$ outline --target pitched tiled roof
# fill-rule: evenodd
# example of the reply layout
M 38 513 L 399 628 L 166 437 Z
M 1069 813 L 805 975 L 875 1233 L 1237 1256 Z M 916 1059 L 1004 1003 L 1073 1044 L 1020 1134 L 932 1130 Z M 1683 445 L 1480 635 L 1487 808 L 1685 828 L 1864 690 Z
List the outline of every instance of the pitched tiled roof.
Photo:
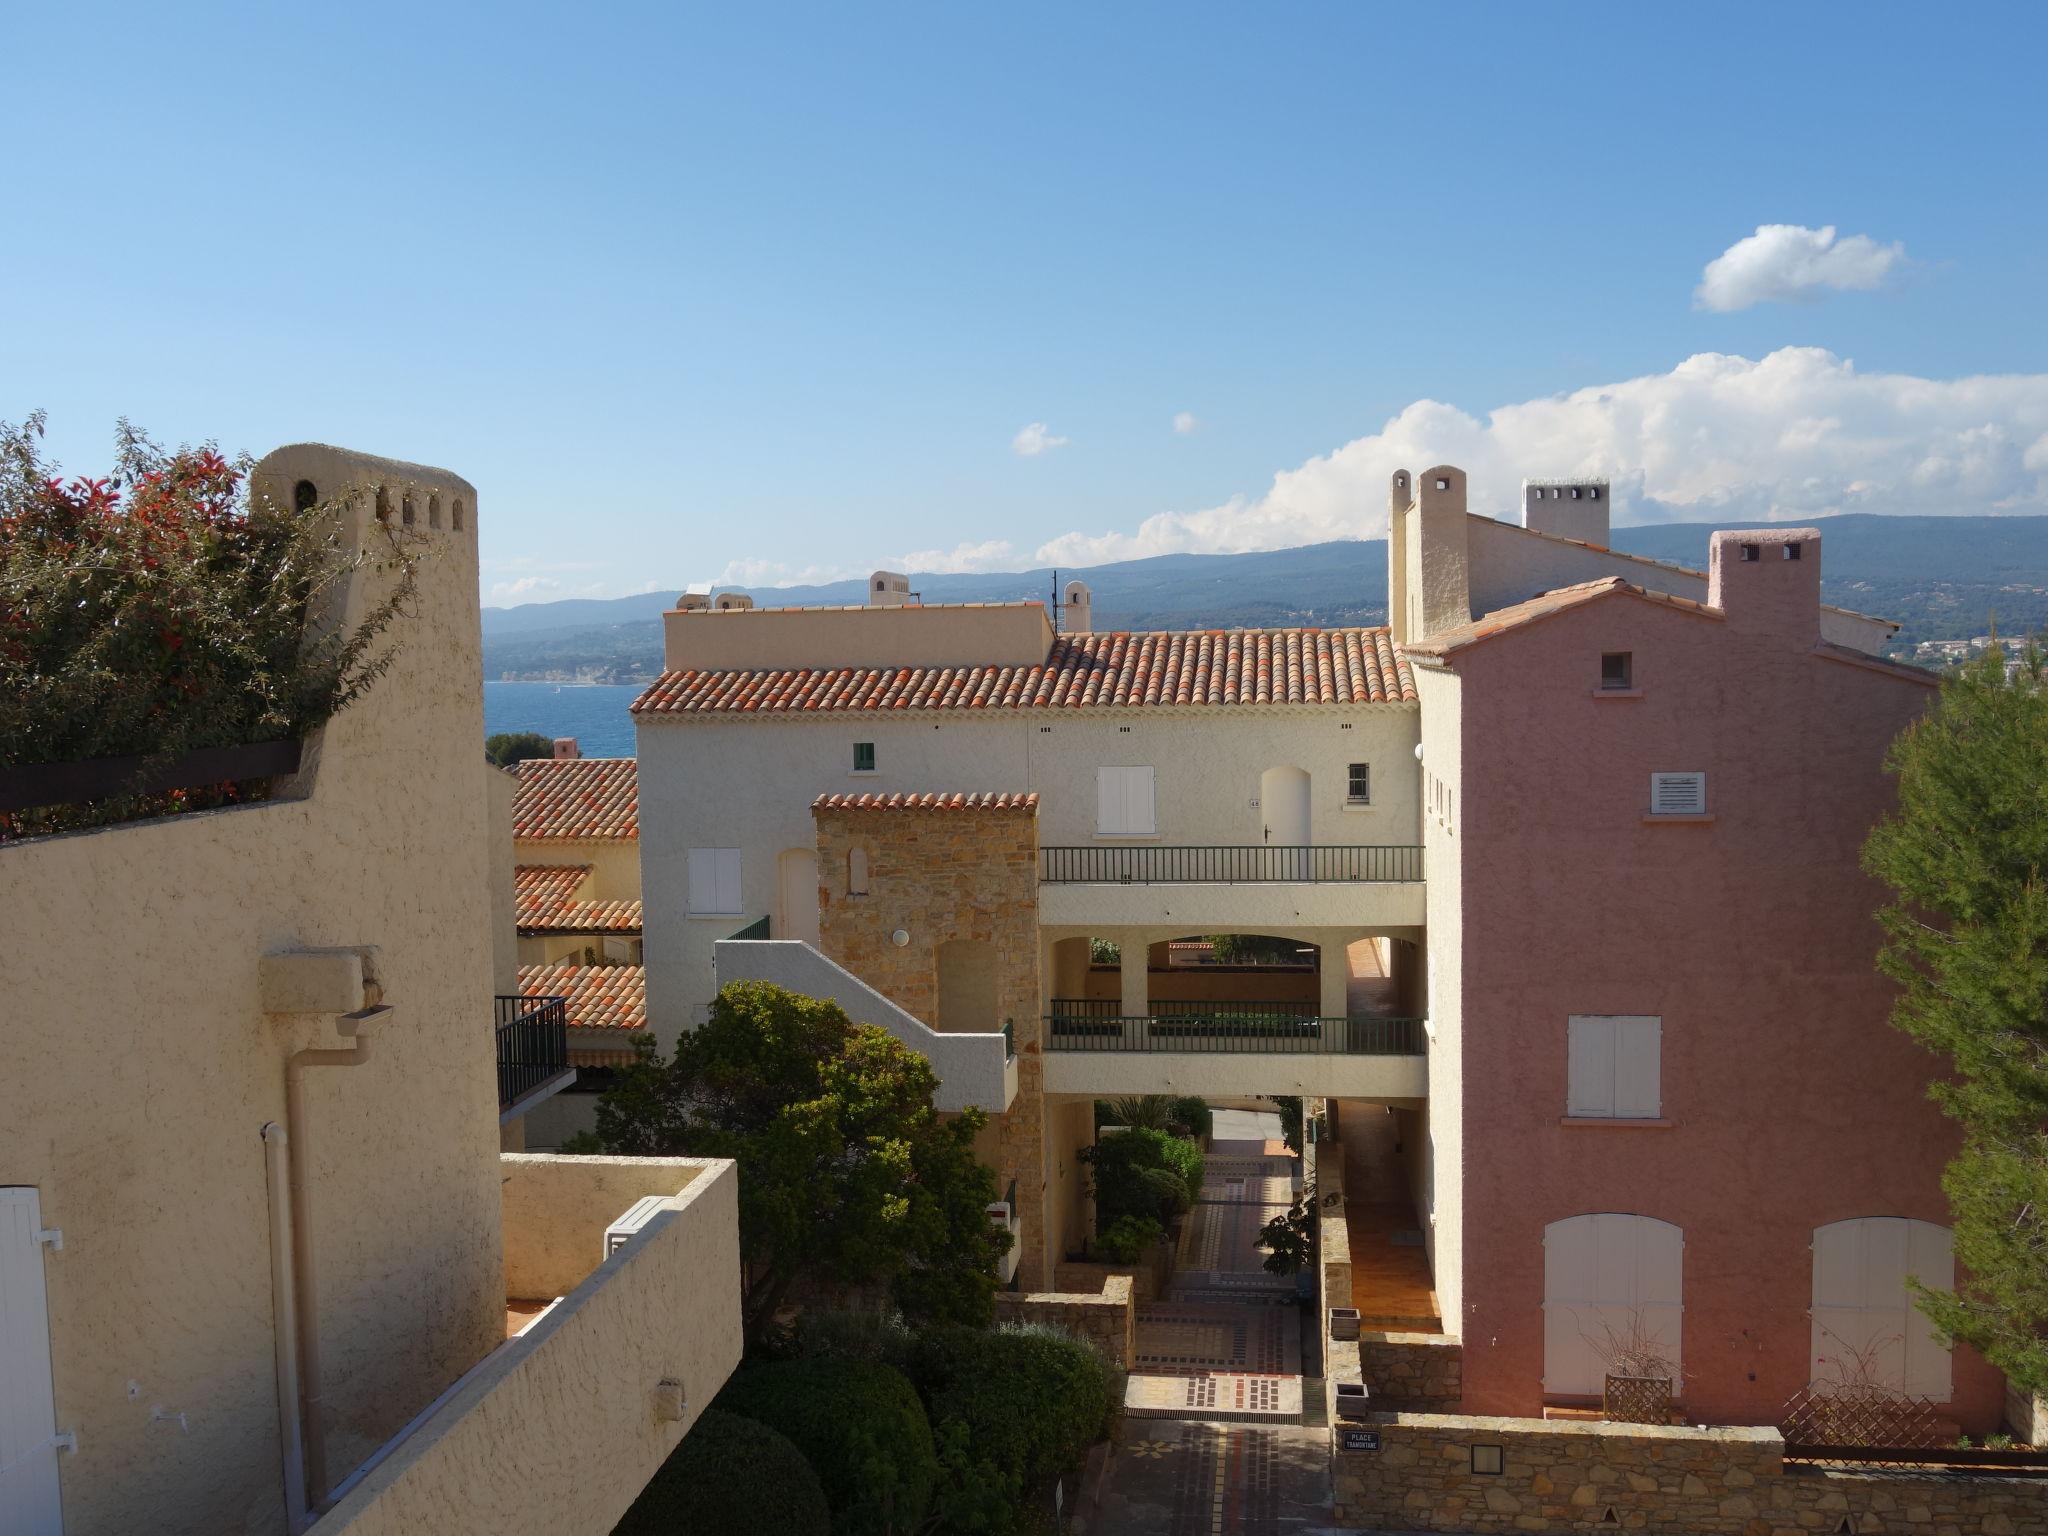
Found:
M 1111 633 L 1059 637 L 1043 664 L 672 671 L 661 676 L 632 706 L 634 714 L 784 714 L 900 710 L 1359 704 L 1414 701 L 1415 695 L 1407 665 L 1385 627 L 1370 628 Z
M 628 840 L 637 838 L 637 762 L 630 758 L 579 758 L 562 760 L 536 759 L 518 763 L 514 810 L 515 839 L 568 839 Z
M 1039 798 L 1036 792 L 1025 793 L 923 794 L 824 794 L 814 800 L 812 810 L 1004 810 L 1035 811 Z
M 1616 594 L 1625 595 L 1719 621 L 1723 616 L 1719 610 L 1686 598 L 1634 586 L 1616 575 L 1549 591 L 1524 602 L 1493 611 L 1465 625 L 1448 628 L 1419 641 L 1409 642 L 1403 649 L 1414 655 L 1434 659 L 1540 620 Z
M 521 996 L 565 998 L 569 1028 L 626 1031 L 645 1029 L 645 970 L 639 966 L 587 966 L 558 964 L 523 966 L 517 971 Z
M 515 867 L 516 919 L 519 935 L 603 933 L 639 933 L 642 909 L 640 900 L 577 900 L 575 894 L 591 867 L 586 865 L 521 866 Z
M 591 872 L 592 866 L 585 864 L 563 865 L 518 865 L 514 867 L 515 900 L 518 922 L 523 931 L 530 921 L 574 899 L 577 891 Z

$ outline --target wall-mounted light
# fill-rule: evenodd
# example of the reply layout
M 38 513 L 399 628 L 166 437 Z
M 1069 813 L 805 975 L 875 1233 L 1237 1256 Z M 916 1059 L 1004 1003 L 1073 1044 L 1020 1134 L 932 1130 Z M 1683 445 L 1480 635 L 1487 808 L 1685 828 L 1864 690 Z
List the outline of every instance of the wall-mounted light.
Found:
M 1504 1468 L 1504 1448 L 1499 1445 L 1482 1445 L 1476 1444 L 1471 1447 L 1471 1471 L 1476 1475 L 1502 1475 Z
M 911 937 L 906 929 L 898 928 L 891 933 L 891 941 L 898 947 L 906 947 Z

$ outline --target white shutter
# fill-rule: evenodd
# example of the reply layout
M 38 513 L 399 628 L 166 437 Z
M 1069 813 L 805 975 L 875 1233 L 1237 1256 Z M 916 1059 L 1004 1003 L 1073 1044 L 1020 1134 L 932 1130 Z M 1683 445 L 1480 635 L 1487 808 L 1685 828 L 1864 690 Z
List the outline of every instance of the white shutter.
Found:
M 1951 1396 L 1952 1353 L 1938 1343 L 1931 1323 L 1918 1309 L 1906 1282 L 1909 1276 L 1935 1288 L 1952 1288 L 1954 1276 L 1951 1233 L 1941 1225 L 1899 1218 L 1874 1217 L 1845 1220 L 1816 1228 L 1813 1237 L 1813 1283 L 1810 1380 L 1828 1385 L 1856 1380 L 1944 1402 Z
M 1097 829 L 1098 835 L 1121 835 L 1124 831 L 1124 792 L 1121 770 L 1110 767 L 1098 767 L 1098 806 Z
M 1621 1118 L 1657 1119 L 1661 1113 L 1660 1066 L 1661 1048 L 1661 1019 L 1654 1017 L 1632 1017 L 1614 1019 L 1614 1115 Z
M 1616 1112 L 1614 1098 L 1615 1020 L 1601 1016 L 1572 1016 L 1568 1021 L 1568 1092 L 1567 1115 L 1575 1117 L 1612 1117 Z
M 743 915 L 740 875 L 740 850 L 722 848 L 690 849 L 687 857 L 690 913 L 702 915 Z
M 1098 836 L 1151 836 L 1156 830 L 1154 799 L 1154 770 L 1150 767 L 1098 767 Z
M 1593 1342 L 1599 1327 L 1593 1317 L 1595 1243 L 1593 1217 L 1576 1217 L 1548 1225 L 1544 1234 L 1544 1319 L 1545 1347 L 1543 1388 L 1554 1395 L 1596 1395 L 1600 1390 L 1602 1370 Z
M 1125 815 L 1127 830 L 1133 835 L 1153 835 L 1156 831 L 1154 770 L 1150 766 L 1125 769 Z
M 1598 1396 L 1607 1370 L 1606 1343 L 1625 1339 L 1636 1330 L 1654 1341 L 1677 1372 L 1682 1339 L 1682 1230 L 1658 1219 L 1627 1214 L 1603 1213 L 1563 1219 L 1545 1227 L 1545 1336 L 1544 1391 L 1557 1396 Z
M 1651 774 L 1651 813 L 1659 815 L 1700 815 L 1706 812 L 1706 776 L 1704 772 L 1657 772 Z
M 50 1341 L 38 1195 L 34 1188 L 0 1187 L 0 1536 L 61 1536 L 62 1529 Z

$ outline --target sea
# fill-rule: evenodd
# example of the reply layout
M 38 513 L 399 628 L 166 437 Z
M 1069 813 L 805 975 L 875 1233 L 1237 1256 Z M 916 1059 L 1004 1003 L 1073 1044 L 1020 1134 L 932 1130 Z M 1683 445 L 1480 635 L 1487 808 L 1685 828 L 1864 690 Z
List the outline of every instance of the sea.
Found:
M 551 738 L 576 737 L 583 757 L 633 757 L 636 752 L 635 729 L 628 709 L 645 685 L 612 685 L 486 680 L 483 685 L 485 735 L 532 730 Z

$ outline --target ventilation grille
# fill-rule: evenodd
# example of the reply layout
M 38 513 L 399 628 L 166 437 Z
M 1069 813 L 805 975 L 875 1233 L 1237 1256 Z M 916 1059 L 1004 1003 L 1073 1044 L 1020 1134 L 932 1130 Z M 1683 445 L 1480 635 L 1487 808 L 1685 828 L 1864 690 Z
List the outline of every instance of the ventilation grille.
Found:
M 1706 777 L 1704 772 L 1664 772 L 1651 774 L 1651 812 L 1655 815 L 1700 815 L 1706 812 Z

